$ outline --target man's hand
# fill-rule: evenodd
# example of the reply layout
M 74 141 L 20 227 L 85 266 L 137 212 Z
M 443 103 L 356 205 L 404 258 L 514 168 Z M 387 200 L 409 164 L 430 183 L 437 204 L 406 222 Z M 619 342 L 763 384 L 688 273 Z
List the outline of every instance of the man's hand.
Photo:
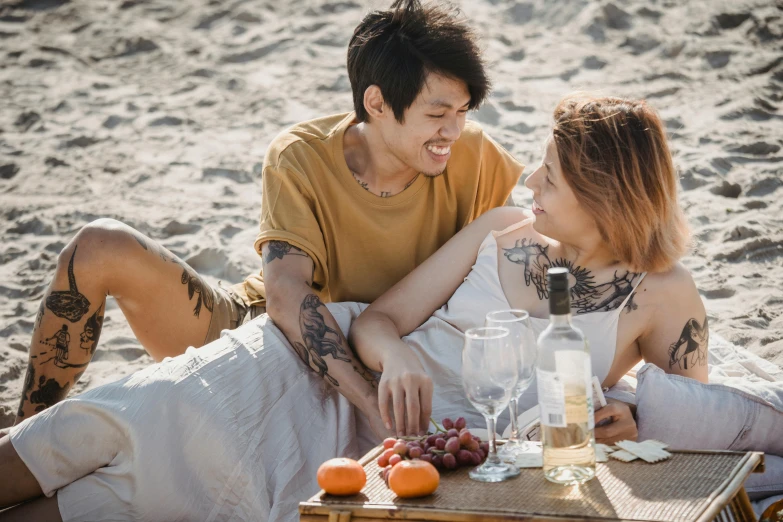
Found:
M 431 377 L 425 372 L 418 359 L 405 343 L 400 342 L 399 347 L 383 361 L 382 373 L 378 393 L 380 415 L 388 429 L 392 429 L 392 422 L 389 412 L 391 404 L 394 414 L 394 425 L 398 436 L 411 435 L 422 435 L 426 433 L 432 411 L 432 405 L 433 385 Z
M 611 419 L 611 423 L 604 426 L 595 428 L 595 437 L 597 442 L 610 445 L 622 440 L 628 440 L 635 441 L 638 436 L 637 426 L 632 413 L 630 405 L 620 401 L 609 399 L 606 406 L 595 412 L 594 418 L 596 425 L 604 419 Z

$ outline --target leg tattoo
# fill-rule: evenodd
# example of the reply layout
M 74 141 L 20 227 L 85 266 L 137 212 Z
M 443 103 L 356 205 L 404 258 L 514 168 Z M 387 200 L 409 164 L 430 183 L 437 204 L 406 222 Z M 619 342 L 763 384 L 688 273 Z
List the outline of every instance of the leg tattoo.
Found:
M 53 291 L 46 299 L 46 306 L 57 316 L 68 320 L 73 323 L 77 322 L 88 312 L 90 304 L 89 300 L 83 295 L 79 293 L 76 282 L 73 269 L 74 260 L 77 247 L 75 247 L 68 267 L 69 290 L 65 291 Z

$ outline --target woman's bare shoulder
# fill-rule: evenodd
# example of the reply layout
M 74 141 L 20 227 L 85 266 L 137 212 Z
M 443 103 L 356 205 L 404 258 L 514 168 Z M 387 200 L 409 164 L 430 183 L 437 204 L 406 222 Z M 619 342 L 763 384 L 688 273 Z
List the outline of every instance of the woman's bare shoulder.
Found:
M 669 270 L 661 272 L 651 272 L 647 274 L 642 284 L 652 296 L 665 296 L 670 298 L 674 295 L 681 295 L 685 292 L 693 293 L 697 291 L 691 272 L 680 262 L 676 262 Z

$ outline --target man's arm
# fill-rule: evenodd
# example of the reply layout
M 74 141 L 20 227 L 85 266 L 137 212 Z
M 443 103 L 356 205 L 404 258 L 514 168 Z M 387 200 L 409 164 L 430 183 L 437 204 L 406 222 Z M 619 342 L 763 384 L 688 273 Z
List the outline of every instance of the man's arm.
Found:
M 361 362 L 351 349 L 331 314 L 312 288 L 314 262 L 304 251 L 283 241 L 268 241 L 262 245 L 263 270 L 267 304 L 267 313 L 286 337 L 304 363 L 333 386 L 368 417 L 375 433 L 380 436 L 388 435 L 379 414 L 377 390 L 377 383 L 373 375 Z

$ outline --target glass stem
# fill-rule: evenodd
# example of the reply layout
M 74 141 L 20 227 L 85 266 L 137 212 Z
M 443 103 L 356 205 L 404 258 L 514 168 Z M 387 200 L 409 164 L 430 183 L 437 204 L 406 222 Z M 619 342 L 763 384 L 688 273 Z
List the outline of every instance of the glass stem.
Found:
M 512 398 L 509 403 L 509 410 L 511 417 L 511 433 L 509 438 L 509 442 L 520 442 L 519 437 L 519 428 L 517 420 L 518 416 L 518 404 L 517 399 Z
M 496 423 L 495 417 L 491 416 L 486 416 L 487 423 L 488 429 L 489 449 L 489 453 L 486 460 L 487 463 L 498 464 L 501 462 L 497 454 L 496 442 L 495 421 Z

